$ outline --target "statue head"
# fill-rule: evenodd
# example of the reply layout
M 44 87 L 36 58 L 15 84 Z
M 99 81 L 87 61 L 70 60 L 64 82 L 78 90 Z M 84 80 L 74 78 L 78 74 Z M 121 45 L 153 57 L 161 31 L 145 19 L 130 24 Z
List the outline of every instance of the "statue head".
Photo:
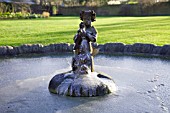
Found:
M 91 26 L 91 22 L 97 21 L 95 20 L 96 18 L 96 14 L 93 10 L 89 10 L 87 11 L 81 11 L 80 14 L 80 20 L 82 20 L 86 26 Z

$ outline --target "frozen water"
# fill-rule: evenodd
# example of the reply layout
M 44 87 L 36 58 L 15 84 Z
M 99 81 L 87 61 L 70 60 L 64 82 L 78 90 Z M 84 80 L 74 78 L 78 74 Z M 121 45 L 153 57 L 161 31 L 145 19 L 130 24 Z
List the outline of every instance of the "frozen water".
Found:
M 71 65 L 72 55 L 66 55 L 41 56 L 31 57 L 9 58 L 4 59 L 0 58 L 0 113 L 6 113 L 10 112 L 17 113 L 80 113 L 78 112 L 85 113 L 169 113 L 170 111 L 170 60 L 161 59 L 157 58 L 143 58 L 124 56 L 111 56 L 99 55 L 94 58 L 95 68 L 96 71 L 103 72 L 107 74 L 112 76 L 118 87 L 118 91 L 113 96 L 113 94 L 102 97 L 70 97 L 60 96 L 53 94 L 49 93 L 48 88 L 49 82 L 53 76 L 59 73 L 71 70 L 70 63 Z

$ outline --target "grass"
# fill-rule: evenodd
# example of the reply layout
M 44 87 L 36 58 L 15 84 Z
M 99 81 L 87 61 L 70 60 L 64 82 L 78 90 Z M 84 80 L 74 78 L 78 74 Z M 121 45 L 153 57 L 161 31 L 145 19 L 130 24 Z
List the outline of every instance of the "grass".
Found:
M 119 42 L 127 44 L 140 43 L 150 43 L 162 46 L 166 44 L 170 44 L 170 16 L 156 16 L 154 17 L 97 17 L 97 21 L 93 23 L 92 23 L 98 31 L 98 38 L 97 42 L 101 44 L 107 43 L 110 42 Z M 48 19 L 25 20 L 0 20 L 0 46 L 9 45 L 14 46 L 18 46 L 24 44 L 35 44 L 40 43 L 46 45 L 53 43 L 62 43 L 60 42 L 69 43 L 73 43 L 73 37 L 76 33 L 78 29 L 78 26 L 80 22 L 79 17 L 52 17 Z

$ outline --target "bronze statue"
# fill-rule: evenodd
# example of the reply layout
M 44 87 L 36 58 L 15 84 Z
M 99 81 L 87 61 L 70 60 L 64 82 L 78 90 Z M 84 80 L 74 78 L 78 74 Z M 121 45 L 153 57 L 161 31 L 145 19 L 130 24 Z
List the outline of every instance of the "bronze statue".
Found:
M 86 39 L 88 41 L 88 45 L 87 45 L 89 50 L 87 51 L 92 52 L 91 46 L 90 42 L 96 42 L 97 36 L 97 32 L 95 28 L 91 25 L 91 22 L 94 22 L 96 17 L 96 13 L 94 11 L 88 10 L 90 11 L 82 11 L 80 14 L 80 18 L 83 22 L 80 23 L 79 27 L 80 27 L 77 34 L 74 36 L 75 48 L 74 46 L 75 54 L 79 54 L 80 52 L 80 48 L 82 40 L 82 39 Z
M 90 10 L 88 11 L 81 11 L 80 16 L 80 18 L 83 22 L 82 21 L 79 25 L 79 30 L 78 30 L 76 35 L 74 37 L 74 41 L 75 45 L 73 49 L 74 49 L 75 53 L 75 55 L 83 54 L 83 53 L 89 56 L 91 61 L 89 62 L 92 63 L 88 65 L 91 70 L 92 73 L 94 71 L 93 60 L 93 56 L 91 55 L 93 51 L 92 47 L 91 42 L 96 42 L 97 36 L 97 32 L 95 28 L 91 25 L 91 22 L 94 22 L 96 17 L 96 13 L 94 11 Z M 73 58 L 73 64 L 72 62 L 73 71 L 76 70 L 77 65 L 76 67 L 75 62 L 75 58 Z
M 103 74 L 94 71 L 93 58 L 93 56 L 97 53 L 96 49 L 92 49 L 92 47 L 91 43 L 95 43 L 97 38 L 97 32 L 95 28 L 90 23 L 95 21 L 96 15 L 94 11 L 88 10 L 90 11 L 82 11 L 80 14 L 80 18 L 83 22 L 82 21 L 79 25 L 79 29 L 74 37 L 74 41 L 75 45 L 73 49 L 74 49 L 74 55 L 72 61 L 72 70 L 67 72 L 58 74 L 54 76 L 51 80 L 49 84 L 49 90 L 50 92 L 62 95 L 73 96 L 79 97 L 80 96 L 82 97 L 87 96 L 91 97 L 92 96 L 99 96 L 111 93 L 111 92 L 115 92 L 117 88 L 114 82 L 111 77 L 102 73 Z

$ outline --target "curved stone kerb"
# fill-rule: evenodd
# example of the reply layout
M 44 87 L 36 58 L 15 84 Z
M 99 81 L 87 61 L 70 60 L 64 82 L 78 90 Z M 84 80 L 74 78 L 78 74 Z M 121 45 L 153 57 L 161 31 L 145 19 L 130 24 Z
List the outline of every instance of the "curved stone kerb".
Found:
M 100 53 L 111 53 L 116 54 L 114 53 L 130 54 L 128 55 L 134 54 L 138 54 L 156 56 L 154 55 L 161 56 L 170 56 L 170 45 L 157 46 L 153 44 L 150 44 L 136 43 L 132 45 L 126 45 L 122 43 L 108 43 L 104 44 L 94 45 L 98 47 L 94 47 L 97 48 L 98 48 Z M 0 56 L 15 55 L 21 54 L 34 53 L 42 53 L 59 52 L 72 52 L 73 50 L 73 44 L 61 43 L 59 44 L 52 44 L 45 46 L 41 44 L 25 44 L 17 47 L 7 46 L 0 46 Z

